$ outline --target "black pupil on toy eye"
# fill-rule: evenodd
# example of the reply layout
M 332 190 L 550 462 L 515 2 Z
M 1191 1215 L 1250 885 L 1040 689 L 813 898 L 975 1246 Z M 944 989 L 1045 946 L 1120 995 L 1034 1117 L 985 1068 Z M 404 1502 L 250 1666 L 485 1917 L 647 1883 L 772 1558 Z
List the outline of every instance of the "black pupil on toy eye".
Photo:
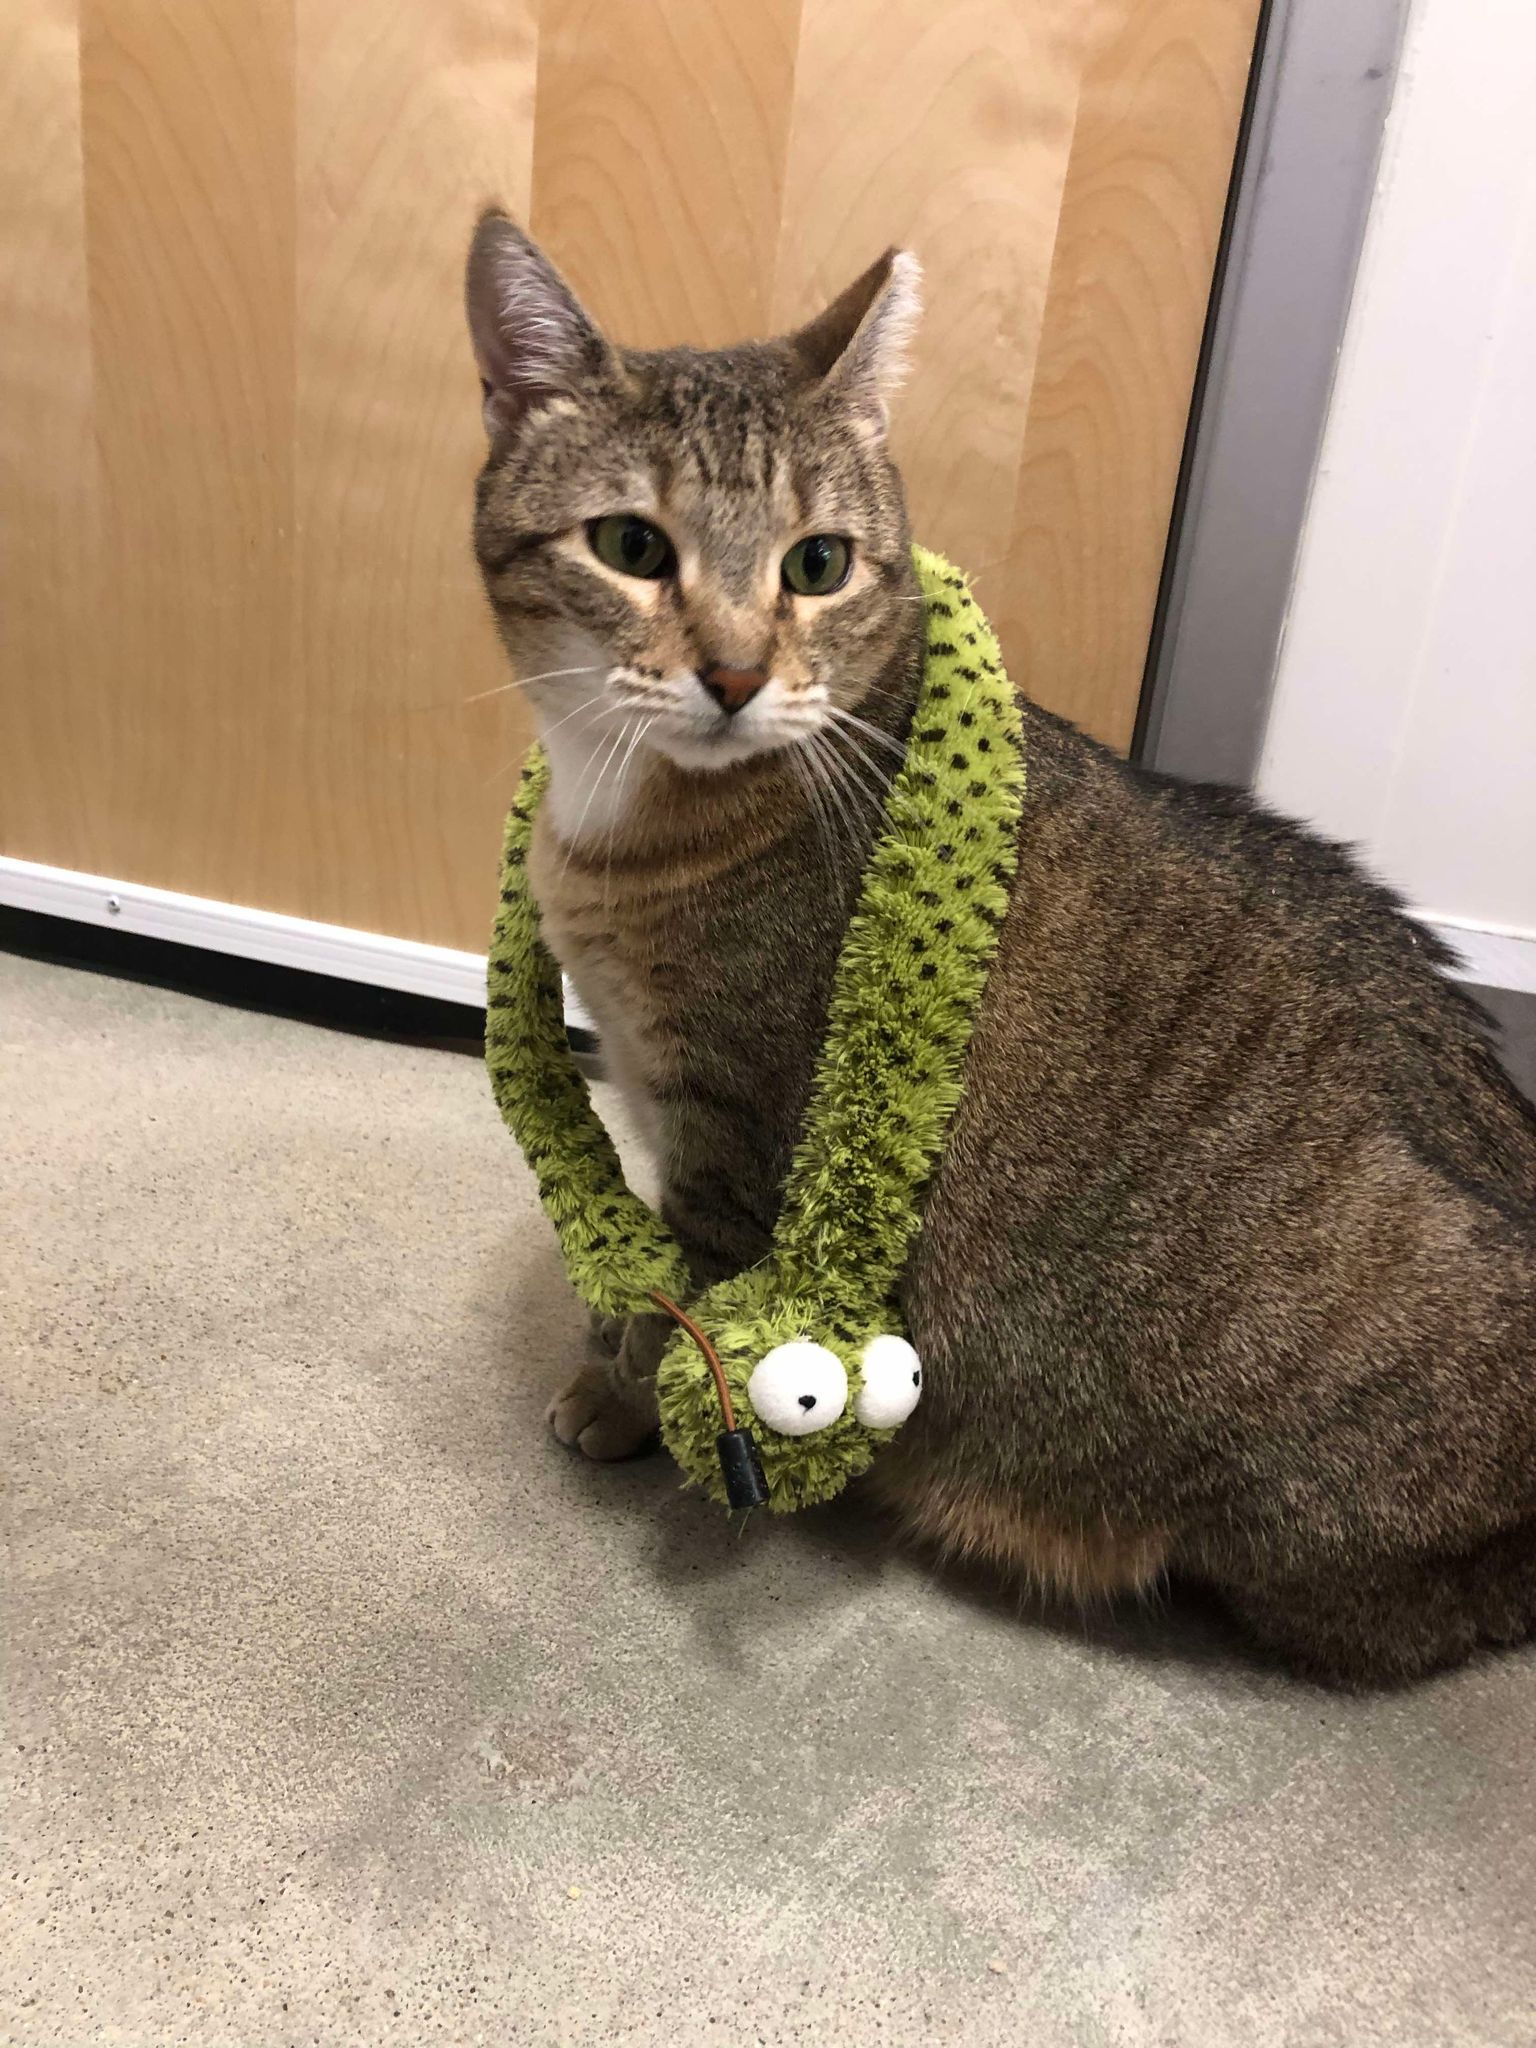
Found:
M 912 1375 L 912 1383 L 915 1388 L 920 1387 L 921 1380 L 920 1371 L 915 1370 Z
M 807 1412 L 815 1407 L 817 1399 L 813 1394 L 802 1394 L 798 1399 L 798 1405 Z

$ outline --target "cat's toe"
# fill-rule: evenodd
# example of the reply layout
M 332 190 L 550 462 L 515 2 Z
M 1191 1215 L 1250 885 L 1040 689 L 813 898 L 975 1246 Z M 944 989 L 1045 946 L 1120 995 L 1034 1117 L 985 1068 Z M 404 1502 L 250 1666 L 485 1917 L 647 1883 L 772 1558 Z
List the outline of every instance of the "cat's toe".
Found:
M 586 1457 L 599 1462 L 619 1461 L 644 1454 L 656 1448 L 658 1441 L 658 1428 L 654 1419 L 627 1406 L 614 1403 L 595 1418 L 582 1430 L 577 1440 L 579 1448 Z
M 628 1390 L 617 1388 L 606 1368 L 588 1367 L 550 1405 L 546 1416 L 557 1439 L 595 1461 L 612 1461 L 633 1457 L 654 1447 L 658 1432 L 658 1419 L 653 1396 L 648 1389 Z
M 548 1405 L 546 1419 L 558 1440 L 568 1446 L 575 1446 L 583 1432 L 612 1398 L 611 1385 L 605 1372 L 587 1368 Z

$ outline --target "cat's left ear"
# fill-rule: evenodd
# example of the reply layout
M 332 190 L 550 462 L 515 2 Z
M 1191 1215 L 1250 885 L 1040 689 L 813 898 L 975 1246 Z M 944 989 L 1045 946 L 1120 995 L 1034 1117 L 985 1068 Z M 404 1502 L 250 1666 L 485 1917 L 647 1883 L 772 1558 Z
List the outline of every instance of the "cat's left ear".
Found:
M 485 424 L 490 438 L 519 426 L 528 413 L 555 397 L 580 397 L 617 372 L 614 351 L 551 261 L 523 230 L 496 206 L 482 213 L 471 244 L 466 273 L 466 311 L 483 390 Z
M 819 316 L 787 338 L 790 347 L 823 391 L 854 408 L 878 433 L 886 429 L 890 405 L 908 372 L 911 346 L 921 314 L 921 266 L 914 253 L 893 248 L 884 253 Z

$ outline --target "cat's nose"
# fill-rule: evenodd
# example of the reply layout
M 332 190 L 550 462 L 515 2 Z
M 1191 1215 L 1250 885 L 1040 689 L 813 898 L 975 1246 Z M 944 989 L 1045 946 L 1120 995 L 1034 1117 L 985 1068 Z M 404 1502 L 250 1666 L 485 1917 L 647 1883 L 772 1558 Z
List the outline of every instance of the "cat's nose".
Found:
M 769 679 L 763 670 L 731 668 L 717 663 L 709 663 L 698 671 L 702 686 L 728 716 L 736 714 L 762 689 Z

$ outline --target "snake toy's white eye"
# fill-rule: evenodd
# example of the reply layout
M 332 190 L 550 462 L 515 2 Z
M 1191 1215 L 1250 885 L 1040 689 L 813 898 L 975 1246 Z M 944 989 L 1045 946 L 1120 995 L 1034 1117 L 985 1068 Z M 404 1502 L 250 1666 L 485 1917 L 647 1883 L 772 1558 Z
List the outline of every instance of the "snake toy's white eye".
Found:
M 766 1354 L 754 1369 L 746 1389 L 754 1411 L 765 1426 L 781 1434 L 795 1436 L 809 1435 L 828 1426 L 842 1414 L 847 1402 L 847 1374 L 835 1353 L 818 1343 L 802 1340 L 779 1345 Z
M 919 1355 L 906 1340 L 893 1334 L 881 1334 L 868 1341 L 861 1358 L 863 1385 L 855 1401 L 854 1411 L 858 1421 L 871 1428 L 895 1428 L 911 1415 L 920 1398 L 922 1377 Z

